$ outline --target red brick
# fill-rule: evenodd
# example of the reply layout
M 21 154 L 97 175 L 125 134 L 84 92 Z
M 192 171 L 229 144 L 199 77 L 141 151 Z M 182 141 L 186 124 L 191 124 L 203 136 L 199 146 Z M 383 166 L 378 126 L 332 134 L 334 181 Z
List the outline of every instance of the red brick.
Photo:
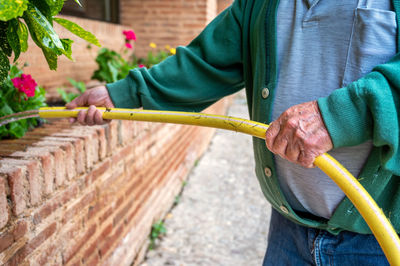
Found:
M 101 209 L 101 205 L 98 201 L 96 204 L 89 206 L 88 210 L 87 219 L 87 220 L 91 220 Z
M 101 247 L 99 251 L 99 253 L 102 259 L 104 259 L 107 253 L 114 244 L 119 237 L 120 237 L 123 232 L 123 225 L 120 225 L 114 233 L 115 234 L 109 235 L 111 236 L 106 237 L 105 241 L 103 241 L 103 245 Z
M 46 147 L 46 149 L 50 150 L 50 151 L 54 157 L 55 178 L 55 184 L 57 187 L 62 185 L 65 183 L 66 177 L 66 160 L 64 152 L 59 148 L 55 147 Z
M 15 226 L 15 227 L 12 233 L 14 238 L 14 241 L 16 241 L 18 240 L 26 234 L 28 230 L 28 223 L 25 221 L 19 221 Z
M 41 174 L 41 166 L 39 162 L 33 160 L 29 160 L 3 159 L 1 162 L 4 164 L 15 167 L 23 167 L 26 171 L 27 176 L 29 185 L 29 191 L 30 201 L 31 205 L 36 205 L 41 202 L 42 194 L 42 188 L 43 178 Z
M 80 212 L 95 199 L 96 195 L 96 191 L 92 191 L 81 198 L 79 202 L 75 204 L 71 207 L 64 213 L 62 221 L 64 224 L 73 218 L 76 214 Z
M 98 177 L 99 177 L 105 173 L 110 167 L 110 161 L 108 160 L 104 162 L 99 166 L 98 166 L 87 176 L 86 185 L 87 186 L 96 181 Z
M 13 152 L 12 157 L 15 158 L 38 159 L 40 160 L 43 173 L 44 183 L 43 191 L 45 195 L 47 195 L 53 192 L 54 186 L 55 173 L 54 158 L 51 154 L 48 149 L 41 147 L 29 147 L 24 151 Z
M 89 266 L 95 266 L 99 265 L 99 260 L 98 256 L 96 256 L 92 258 L 87 264 Z
M 93 243 L 89 245 L 89 247 L 85 250 L 83 254 L 83 258 L 84 262 L 87 261 L 88 261 L 88 259 L 94 255 L 97 257 L 97 251 L 96 253 L 97 247 L 97 241 L 94 241 Z
M 26 221 L 19 221 L 18 223 L 11 228 L 0 235 L 0 252 L 4 251 L 6 249 L 12 245 L 15 241 L 17 241 L 26 234 L 28 227 L 28 225 Z
M 45 185 L 45 192 L 50 194 L 53 190 L 54 179 L 57 185 L 61 185 L 65 179 L 65 171 L 66 173 L 64 158 L 64 153 L 61 148 L 56 147 L 52 146 L 40 147 L 29 146 L 25 152 L 19 152 L 12 155 L 16 156 L 32 158 L 40 158 L 41 160 L 44 173 Z
M 127 202 L 125 207 L 118 212 L 115 216 L 113 220 L 113 223 L 114 227 L 125 217 L 128 212 L 132 207 L 133 203 L 133 199 L 131 199 L 131 200 Z
M 120 130 L 121 142 L 123 145 L 127 145 L 128 144 L 132 141 L 134 132 L 133 129 L 134 125 L 133 121 L 123 120 L 122 120 L 120 124 Z
M 99 220 L 100 224 L 107 220 L 108 216 L 109 218 L 110 216 L 114 211 L 115 207 L 112 206 L 110 207 L 100 216 Z
M 64 152 L 65 164 L 66 172 L 66 176 L 70 179 L 74 178 L 76 176 L 75 155 L 75 150 L 73 146 L 70 142 L 71 141 L 66 141 L 61 138 L 53 137 L 45 137 L 42 141 L 35 143 L 34 146 L 45 146 L 43 147 L 53 146 L 61 148 Z
M 69 262 L 79 251 L 82 247 L 90 238 L 96 231 L 96 224 L 93 224 L 93 225 L 89 227 L 81 237 L 75 242 L 73 246 L 63 253 L 63 263 L 65 264 Z
M 7 199 L 6 182 L 7 182 L 4 177 L 0 175 L 0 229 L 4 227 L 8 222 L 9 218 L 9 211 Z
M 110 235 L 110 232 L 111 234 L 113 228 L 112 224 L 108 224 L 103 230 L 98 238 L 98 240 L 104 239 L 105 238 Z
M 36 258 L 34 260 L 34 264 L 41 265 L 56 265 L 59 264 L 54 261 L 55 259 L 56 253 L 58 253 L 60 248 L 60 246 L 56 244 L 52 244 L 48 246 L 47 246 L 44 250 L 40 252 Z
M 0 236 L 0 252 L 2 252 L 9 247 L 14 243 L 14 238 L 12 234 L 7 232 L 1 235 Z
M 57 136 L 62 137 L 62 136 L 69 137 L 77 137 L 82 139 L 84 144 L 84 153 L 86 161 L 85 164 L 87 169 L 88 169 L 92 168 L 93 164 L 98 161 L 98 139 L 97 134 L 94 129 L 90 129 L 89 127 L 81 127 L 83 126 L 78 127 L 74 126 L 72 129 L 63 131 L 63 132 L 53 134 L 53 136 Z
M 25 173 L 27 171 L 21 167 L 12 167 L 4 165 L 0 167 L 0 174 L 4 176 L 8 179 L 12 203 L 12 210 L 15 215 L 19 215 L 25 210 L 28 200 L 28 191 Z
M 105 130 L 105 126 L 101 126 L 101 127 L 96 128 L 98 136 L 99 142 L 99 158 L 100 160 L 104 160 L 106 158 L 107 154 L 107 142 Z
M 57 226 L 56 223 L 52 223 L 35 237 L 26 244 L 10 259 L 8 263 L 12 265 L 18 265 L 30 254 L 36 249 L 45 241 L 51 236 L 53 235 L 56 230 Z
M 62 206 L 72 199 L 76 196 L 79 190 L 78 188 L 78 184 L 74 183 L 69 187 L 65 190 L 61 192 L 53 198 L 48 201 L 41 207 L 32 214 L 33 219 L 32 219 L 34 224 L 38 224 L 43 220 L 53 213 L 54 211 Z
M 111 121 L 105 129 L 105 133 L 107 141 L 107 154 L 109 155 L 113 154 L 113 153 L 118 146 L 118 121 L 114 121 Z
M 66 146 L 72 145 L 71 151 L 71 155 L 67 155 L 68 161 L 70 161 L 67 167 L 71 167 L 75 169 L 76 170 L 78 174 L 82 174 L 85 170 L 85 157 L 83 145 L 83 140 L 78 137 L 72 137 L 67 134 L 63 134 L 62 132 L 57 132 L 58 136 L 48 136 L 43 138 L 44 140 L 62 142 L 63 144 L 61 145 L 68 145 Z M 65 151 L 69 148 L 62 146 Z M 66 154 L 69 154 L 68 150 Z

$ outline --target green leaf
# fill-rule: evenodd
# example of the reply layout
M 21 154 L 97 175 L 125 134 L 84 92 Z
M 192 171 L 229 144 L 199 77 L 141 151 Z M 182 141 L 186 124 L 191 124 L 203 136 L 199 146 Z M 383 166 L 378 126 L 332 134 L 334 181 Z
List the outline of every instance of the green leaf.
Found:
M 15 64 L 11 65 L 9 73 L 9 79 L 15 78 L 16 77 L 20 77 L 23 72 L 22 70 L 18 68 L 18 64 L 17 63 L 13 63 Z
M 38 8 L 47 19 L 52 25 L 52 22 L 53 16 L 57 15 L 61 10 L 64 4 L 64 0 L 30 0 L 31 3 Z
M 113 62 L 107 62 L 107 65 L 110 72 L 112 78 L 112 82 L 116 82 L 118 79 L 117 80 L 118 73 L 118 69 L 111 63 Z
M 51 13 L 51 9 L 49 5 L 48 6 L 47 1 L 41 0 L 29 0 L 31 4 L 37 8 L 41 13 L 42 15 L 46 17 L 46 18 L 52 26 L 52 19 L 53 17 Z
M 1 83 L 7 78 L 9 69 L 10 69 L 10 65 L 8 57 L 1 51 L 0 52 L 0 83 Z
M 46 2 L 50 7 L 51 11 L 51 15 L 54 16 L 58 14 L 61 10 L 64 4 L 64 0 L 46 0 Z
M 72 93 L 68 93 L 64 90 L 60 88 L 57 88 L 57 90 L 64 102 L 67 103 L 71 102 L 72 100 L 79 96 L 79 94 Z
M 26 52 L 28 48 L 28 31 L 26 25 L 22 22 L 18 20 L 18 27 L 17 32 L 19 39 L 20 44 L 21 52 Z
M 18 20 L 16 19 L 14 19 L 10 21 L 9 22 L 7 33 L 7 40 L 11 47 L 14 52 L 14 62 L 18 59 L 21 52 L 21 46 L 19 37 L 18 32 Z
M 19 120 L 21 121 L 14 122 L 10 124 L 9 125 L 9 133 L 12 137 L 19 138 L 23 137 L 26 131 L 27 131 L 26 122 L 24 123 L 23 121 L 25 120 Z
M 56 22 L 74 34 L 90 43 L 100 47 L 101 46 L 97 38 L 91 33 L 85 30 L 81 27 L 75 23 L 65 19 L 59 18 L 54 18 L 55 23 Z
M 0 21 L 0 47 L 3 52 L 9 57 L 12 55 L 12 49 L 8 41 L 7 36 L 7 32 L 8 24 L 10 23 L 6 22 Z
M 24 19 L 28 27 L 33 40 L 42 50 L 49 65 L 50 69 L 56 70 L 57 66 L 57 56 L 63 54 L 64 54 L 68 57 L 69 56 L 67 51 L 65 51 L 64 46 L 57 34 L 49 22 L 35 6 L 29 4 L 27 12 L 24 13 Z
M 82 5 L 79 0 L 75 0 L 75 1 L 78 5 L 82 7 Z
M 71 60 L 73 60 L 72 56 L 71 58 L 72 53 L 72 49 L 71 49 L 73 41 L 74 40 L 66 39 L 61 39 L 61 41 L 63 45 L 65 51 L 66 51 L 65 55 Z
M 1 116 L 4 116 L 9 115 L 14 113 L 14 112 L 10 106 L 5 102 L 3 102 L 2 107 L 1 105 L 0 112 Z
M 22 16 L 23 12 L 27 9 L 27 6 L 28 0 L 0 0 L 0 20 L 5 21 L 7 21 L 17 17 Z
M 80 81 L 79 82 L 71 78 L 68 78 L 68 80 L 71 84 L 73 86 L 78 89 L 80 93 L 84 93 L 86 90 L 86 86 L 84 82 Z

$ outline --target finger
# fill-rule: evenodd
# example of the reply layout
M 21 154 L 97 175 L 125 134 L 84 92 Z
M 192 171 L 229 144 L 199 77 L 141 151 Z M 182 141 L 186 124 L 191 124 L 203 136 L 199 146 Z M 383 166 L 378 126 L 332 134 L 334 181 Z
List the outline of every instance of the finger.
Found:
M 76 122 L 76 118 L 69 118 L 69 121 L 71 124 Z
M 96 111 L 94 115 L 94 120 L 95 124 L 100 125 L 104 124 L 104 122 L 102 116 L 102 112 L 100 110 L 96 109 Z
M 82 125 L 86 125 L 86 122 L 85 122 L 87 110 L 83 110 L 79 112 L 77 116 L 77 118 L 78 122 Z
M 315 168 L 314 161 L 316 156 L 310 153 L 303 150 L 301 151 L 300 152 L 299 157 L 297 161 L 298 164 L 306 168 Z
M 274 141 L 280 130 L 280 126 L 278 122 L 276 121 L 275 121 L 271 123 L 267 131 L 266 130 L 266 135 L 265 139 L 267 148 L 271 151 L 272 151 Z
M 278 134 L 278 136 L 276 137 L 272 147 L 272 152 L 281 156 L 282 158 L 287 159 L 286 154 L 285 154 L 288 144 L 288 138 L 285 136 L 280 135 L 282 134 Z
M 71 109 L 81 106 L 86 106 L 87 104 L 87 97 L 88 99 L 87 93 L 84 93 L 76 98 L 66 105 L 66 108 Z
M 292 162 L 295 163 L 297 163 L 298 160 L 300 155 L 300 149 L 298 144 L 296 143 L 298 142 L 294 142 L 287 145 L 285 153 L 287 159 Z
M 97 109 L 96 108 L 94 105 L 90 105 L 89 110 L 88 108 L 87 114 L 85 120 L 86 124 L 91 126 L 94 125 L 95 121 L 94 123 L 94 116 Z
M 281 157 L 289 160 L 286 154 L 287 148 L 287 146 L 291 145 L 295 145 L 295 141 L 293 137 L 294 135 L 294 127 L 290 125 L 289 125 L 286 120 L 283 124 L 281 123 L 280 129 L 278 134 L 275 138 L 274 142 L 272 146 L 272 151 L 275 153 L 280 155 Z

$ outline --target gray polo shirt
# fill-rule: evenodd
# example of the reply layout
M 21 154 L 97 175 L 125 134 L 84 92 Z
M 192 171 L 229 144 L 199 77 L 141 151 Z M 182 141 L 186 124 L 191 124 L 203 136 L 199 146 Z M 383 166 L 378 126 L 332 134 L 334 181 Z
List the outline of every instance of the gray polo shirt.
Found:
M 387 61 L 396 54 L 396 21 L 390 0 L 295 0 L 289 1 L 281 0 L 278 8 L 277 23 L 278 82 L 273 111 L 273 119 L 278 118 L 281 113 L 291 106 L 323 97 L 370 72 L 374 66 Z M 276 164 L 280 185 L 291 206 L 296 210 L 306 212 L 329 219 L 337 206 L 345 195 L 328 176 L 318 169 L 306 169 L 286 161 L 276 155 Z M 345 166 L 354 176 L 358 176 L 366 160 L 371 149 L 372 143 L 368 142 L 358 146 L 335 149 L 329 153 Z

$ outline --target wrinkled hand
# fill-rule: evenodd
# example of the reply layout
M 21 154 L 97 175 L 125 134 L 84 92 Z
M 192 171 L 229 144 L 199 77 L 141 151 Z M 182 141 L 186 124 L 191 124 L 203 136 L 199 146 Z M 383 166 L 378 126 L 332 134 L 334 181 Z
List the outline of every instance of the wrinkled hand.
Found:
M 283 158 L 307 168 L 311 168 L 314 167 L 313 162 L 316 157 L 332 149 L 333 147 L 332 141 L 325 126 L 316 101 L 313 101 L 300 104 L 287 109 L 276 121 L 272 122 L 266 133 L 266 144 L 269 150 L 274 153 L 279 155 Z
M 80 111 L 76 119 L 72 119 L 69 121 L 74 122 L 77 120 L 80 124 L 85 125 L 95 125 L 95 124 L 99 125 L 104 124 L 111 120 L 103 120 L 102 116 L 102 112 L 96 108 L 96 106 L 110 108 L 114 108 L 114 104 L 112 102 L 107 90 L 105 86 L 100 86 L 88 90 L 78 97 L 66 105 L 66 108 L 71 109 L 78 107 L 89 106 L 88 111 Z

